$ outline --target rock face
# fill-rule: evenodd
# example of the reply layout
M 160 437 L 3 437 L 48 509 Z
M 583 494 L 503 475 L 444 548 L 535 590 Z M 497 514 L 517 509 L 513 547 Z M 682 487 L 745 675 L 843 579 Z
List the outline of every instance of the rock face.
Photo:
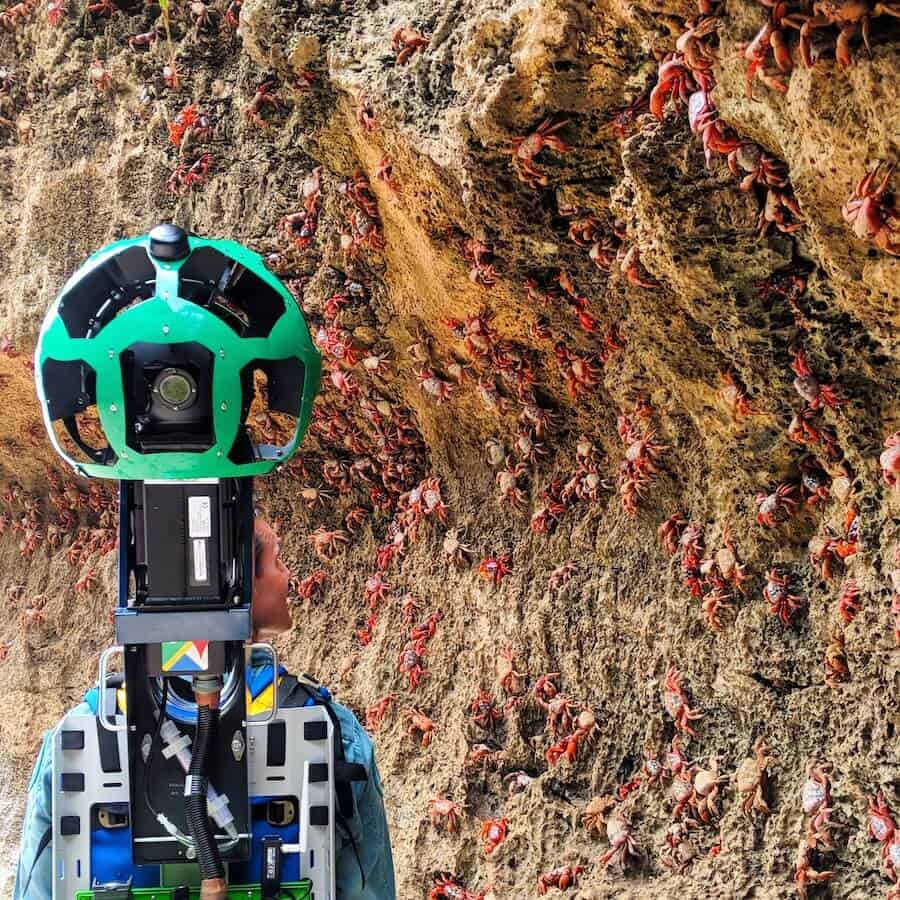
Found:
M 400 3 L 235 1 L 229 6 L 172 4 L 167 38 L 133 49 L 127 39 L 163 25 L 159 6 L 124 5 L 112 12 L 27 3 L 0 15 L 0 308 L 3 319 L 2 548 L 7 614 L 0 630 L 0 748 L 5 862 L 13 864 L 26 778 L 41 734 L 93 679 L 98 651 L 112 639 L 111 490 L 63 479 L 42 430 L 27 360 L 45 310 L 67 277 L 96 247 L 170 219 L 198 233 L 242 241 L 264 255 L 299 299 L 327 359 L 318 417 L 296 466 L 260 486 L 295 576 L 294 629 L 278 643 L 292 669 L 314 672 L 360 714 L 390 694 L 375 734 L 402 899 L 425 896 L 437 871 L 493 898 L 533 897 L 540 875 L 581 864 L 572 897 L 788 897 L 815 811 L 800 802 L 809 763 L 825 766 L 832 812 L 806 863 L 834 875 L 813 896 L 875 896 L 888 888 L 879 846 L 866 835 L 866 798 L 880 790 L 898 813 L 896 592 L 900 589 L 900 495 L 877 461 L 899 427 L 900 231 L 893 210 L 894 174 L 856 234 L 841 212 L 860 180 L 881 164 L 873 189 L 900 158 L 900 23 L 891 4 L 868 22 L 870 54 L 853 32 L 847 69 L 835 61 L 836 25 L 812 30 L 813 67 L 802 62 L 798 32 L 812 5 L 794 1 L 781 11 L 743 0 L 699 14 L 691 3 L 540 0 Z M 679 723 L 687 760 L 724 777 L 713 805 L 694 795 L 672 825 L 676 774 L 651 779 L 646 759 L 666 760 L 683 702 L 704 717 Z M 794 72 L 779 72 L 772 51 L 748 94 L 743 46 L 778 15 Z M 766 815 L 745 816 L 734 777 L 761 737 L 767 746 Z M 352 509 L 348 543 L 332 559 L 318 559 L 308 537 L 316 528 L 341 529 Z M 460 804 L 458 832 L 430 824 L 428 801 L 440 793 Z M 417 640 L 426 675 L 415 688 L 397 660 Z M 506 839 L 486 855 L 482 823 L 507 819 Z M 600 862 L 628 822 L 636 850 Z M 571 722 L 539 677 L 545 674 L 582 718 Z M 412 707 L 434 723 L 429 744 L 409 718 Z M 390 587 L 380 599 L 365 583 L 380 567 Z M 663 693 L 668 668 L 677 668 L 684 696 Z M 674 92 L 650 97 L 662 65 Z M 556 872 L 542 882 L 553 892 L 570 877 Z M 328 577 L 316 590 L 304 579 L 321 569 Z M 175 56 L 177 84 L 162 69 Z

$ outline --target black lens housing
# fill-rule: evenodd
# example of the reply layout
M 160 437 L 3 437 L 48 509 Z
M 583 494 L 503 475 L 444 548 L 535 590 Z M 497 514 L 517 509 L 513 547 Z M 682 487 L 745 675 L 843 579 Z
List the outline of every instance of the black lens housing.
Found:
M 120 355 L 125 389 L 126 439 L 129 446 L 139 453 L 164 452 L 196 452 L 208 449 L 216 443 L 212 407 L 213 354 L 199 343 L 191 342 L 164 344 L 141 342 L 132 345 Z M 164 396 L 167 387 L 181 387 L 187 398 L 183 403 L 175 402 L 176 398 Z

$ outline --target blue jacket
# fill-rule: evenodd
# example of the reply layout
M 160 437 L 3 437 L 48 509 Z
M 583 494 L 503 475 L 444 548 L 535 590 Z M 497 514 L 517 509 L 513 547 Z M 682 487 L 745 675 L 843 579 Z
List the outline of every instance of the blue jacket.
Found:
M 394 872 L 390 840 L 384 807 L 382 787 L 371 740 L 351 710 L 332 700 L 332 707 L 340 723 L 345 760 L 363 765 L 370 776 L 366 782 L 352 782 L 356 811 L 348 825 L 353 838 L 353 843 L 336 827 L 336 887 L 338 900 L 395 900 Z M 51 900 L 52 844 L 40 851 L 41 838 L 50 826 L 52 782 L 52 739 L 55 728 L 45 733 L 29 784 L 18 866 L 12 900 Z M 73 709 L 77 714 L 92 714 L 96 708 L 96 689 L 85 694 L 85 701 Z M 247 681 L 255 681 L 254 697 L 259 691 L 259 667 L 253 667 Z M 22 889 L 33 865 L 33 871 L 26 896 Z M 271 684 L 271 671 L 261 682 Z

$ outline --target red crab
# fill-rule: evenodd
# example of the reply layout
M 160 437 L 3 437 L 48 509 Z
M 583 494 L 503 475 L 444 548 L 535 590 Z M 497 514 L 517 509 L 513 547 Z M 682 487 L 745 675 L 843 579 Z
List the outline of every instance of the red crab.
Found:
M 415 617 L 418 610 L 421 609 L 421 603 L 419 603 L 417 598 L 408 594 L 401 608 L 402 616 L 401 620 L 404 625 L 411 625 Z
M 892 818 L 891 811 L 885 802 L 883 792 L 879 791 L 875 798 L 868 798 L 868 809 L 867 832 L 871 838 L 882 843 L 883 852 L 886 852 L 888 846 L 891 842 L 896 831 L 896 824 Z
M 491 249 L 476 239 L 469 237 L 463 242 L 463 254 L 466 261 L 470 263 L 469 277 L 472 282 L 488 288 L 494 285 L 496 281 L 496 275 L 494 265 L 494 254 Z
M 511 563 L 512 555 L 508 551 L 494 556 L 488 556 L 481 563 L 478 570 L 481 577 L 492 582 L 495 587 L 499 585 L 502 580 L 512 569 Z
M 398 672 L 407 674 L 409 681 L 410 690 L 415 690 L 419 685 L 426 674 L 423 663 L 423 657 L 427 647 L 423 641 L 414 642 L 409 640 L 400 652 L 397 667 Z
M 113 82 L 111 74 L 104 66 L 102 60 L 98 59 L 94 59 L 91 63 L 88 72 L 88 81 L 99 91 L 106 91 L 112 88 Z
M 630 284 L 641 288 L 650 289 L 660 286 L 660 282 L 648 276 L 642 276 L 639 268 L 640 262 L 640 251 L 637 243 L 626 249 L 626 244 L 621 244 L 617 251 L 616 259 Z
M 145 32 L 136 34 L 128 38 L 128 43 L 131 48 L 137 50 L 144 47 L 149 47 L 161 38 L 165 36 L 165 31 L 162 25 L 157 25 Z M 56 0 L 57 4 L 64 7 L 64 1 L 60 4 L 60 0 Z
M 416 376 L 423 391 L 436 399 L 438 404 L 443 403 L 449 396 L 454 389 L 454 384 L 436 375 L 434 371 L 427 367 L 423 367 L 417 371 Z
M 415 736 L 416 732 L 421 732 L 421 745 L 424 749 L 429 746 L 433 736 L 434 724 L 431 719 L 417 708 L 414 707 L 407 710 L 407 714 L 410 724 L 406 733 L 410 736 Z
M 728 524 L 723 527 L 722 539 L 724 546 L 718 549 L 712 557 L 702 560 L 699 570 L 709 584 L 724 589 L 726 585 L 746 596 L 746 591 L 742 584 L 748 579 L 745 573 L 745 567 L 740 561 L 736 545 L 732 538 Z
M 505 751 L 495 749 L 483 743 L 479 743 L 472 746 L 466 759 L 466 766 L 471 767 L 481 763 L 485 767 L 490 766 L 497 768 L 506 759 L 507 755 Z
M 568 230 L 568 238 L 581 247 L 588 247 L 598 239 L 601 231 L 601 223 L 597 217 L 582 210 L 576 210 L 575 216 L 570 222 Z
M 365 522 L 369 515 L 370 511 L 363 506 L 353 506 L 344 517 L 344 524 L 350 533 L 354 534 L 359 527 Z
M 298 580 L 294 586 L 294 593 L 302 600 L 311 600 L 317 594 L 321 592 L 323 586 L 328 579 L 328 573 L 323 569 L 318 569 L 312 574 Z
M 659 784 L 664 774 L 663 764 L 660 762 L 652 748 L 646 748 L 642 751 L 643 759 L 641 770 L 648 786 Z
M 809 816 L 820 815 L 825 812 L 830 812 L 829 806 L 831 801 L 830 789 L 831 785 L 828 773 L 832 767 L 828 764 L 817 764 L 812 762 L 807 765 L 806 778 L 801 790 L 801 801 L 803 812 Z
M 783 575 L 775 569 L 771 569 L 767 574 L 767 582 L 762 594 L 769 605 L 769 612 L 777 617 L 788 627 L 793 626 L 793 614 L 803 607 L 803 599 L 799 596 L 790 593 L 791 579 L 789 575 Z
M 607 112 L 609 125 L 616 133 L 623 142 L 627 136 L 627 128 L 631 127 L 641 112 L 648 107 L 649 91 L 645 91 L 627 104 L 622 106 L 610 108 Z
M 673 717 L 677 729 L 693 736 L 698 735 L 690 723 L 695 720 L 702 718 L 704 714 L 697 711 L 688 706 L 687 699 L 681 685 L 681 676 L 676 667 L 670 666 L 666 671 L 663 700 L 666 711 Z
M 444 794 L 440 794 L 428 801 L 428 808 L 432 825 L 437 829 L 441 828 L 442 817 L 447 819 L 447 830 L 453 833 L 459 831 L 459 816 L 462 810 L 462 805 L 449 799 Z
M 729 368 L 720 372 L 720 376 L 725 385 L 720 391 L 720 395 L 731 410 L 734 420 L 738 421 L 742 417 L 747 417 L 759 414 L 750 402 L 746 390 L 737 378 L 736 374 Z
M 822 871 L 813 868 L 813 853 L 817 848 L 818 841 L 815 836 L 808 833 L 799 841 L 795 865 L 795 874 L 794 878 L 798 895 L 802 900 L 806 900 L 807 896 L 808 885 L 825 883 L 836 873 L 832 870 Z
M 828 500 L 830 495 L 831 478 L 814 457 L 809 456 L 800 461 L 799 466 L 801 473 L 800 487 L 801 493 L 806 499 L 806 503 L 811 506 L 815 506 Z
M 524 682 L 526 674 L 515 671 L 514 665 L 516 654 L 510 645 L 498 651 L 496 662 L 497 677 L 501 687 L 508 695 L 519 696 L 524 690 Z
M 385 715 L 390 707 L 398 698 L 396 694 L 390 694 L 381 698 L 366 709 L 366 727 L 370 732 L 374 732 L 378 730 Z
M 687 521 L 680 512 L 676 512 L 660 525 L 657 532 L 662 542 L 667 553 L 671 556 L 677 552 L 679 540 L 682 532 L 687 523 Z
M 186 190 L 193 190 L 194 186 L 204 184 L 213 160 L 212 154 L 207 153 L 202 155 L 191 165 L 184 161 L 179 163 L 167 182 L 167 190 L 171 193 L 182 195 Z
M 703 599 L 702 608 L 708 627 L 714 631 L 720 631 L 724 629 L 734 609 L 732 602 L 733 597 L 732 593 L 720 587 L 715 587 L 704 595 Z
M 47 7 L 47 16 L 49 23 L 54 26 L 58 25 L 60 18 L 67 8 L 67 0 L 49 0 Z
M 278 110 L 282 105 L 281 100 L 273 92 L 277 83 L 272 79 L 268 79 L 258 85 L 253 97 L 244 112 L 248 122 L 264 129 L 271 127 L 271 123 L 262 117 L 261 110 L 264 105 Z
M 781 483 L 774 492 L 768 495 L 761 493 L 757 494 L 756 501 L 758 508 L 756 520 L 759 524 L 772 527 L 788 518 L 792 512 L 791 508 L 798 502 L 792 498 L 796 485 L 788 483 Z
M 846 402 L 833 385 L 822 385 L 815 376 L 810 368 L 804 352 L 800 350 L 796 350 L 790 367 L 796 374 L 793 385 L 798 394 L 807 401 L 811 409 L 817 409 L 824 404 L 831 408 L 836 408 Z
M 469 556 L 474 553 L 474 548 L 464 544 L 461 539 L 464 535 L 463 529 L 455 528 L 447 532 L 442 544 L 442 549 L 446 559 L 458 567 L 463 567 L 469 564 Z
M 391 42 L 391 49 L 396 55 L 395 65 L 405 65 L 415 53 L 424 50 L 428 45 L 429 39 L 416 29 L 410 26 L 395 29 Z
M 196 102 L 182 108 L 168 125 L 170 142 L 176 147 L 180 148 L 186 144 L 189 133 L 201 140 L 207 140 L 212 132 L 212 126 L 208 117 L 199 111 Z
M 653 481 L 660 471 L 657 462 L 659 456 L 667 447 L 655 441 L 655 431 L 651 428 L 639 433 L 626 415 L 620 415 L 617 419 L 617 429 L 627 449 L 624 457 L 619 466 L 618 482 L 624 510 L 631 515 L 636 514 L 638 502 L 649 484 Z
M 87 4 L 86 11 L 91 14 L 95 14 L 103 16 L 110 16 L 116 12 L 122 11 L 120 7 L 112 0 L 98 0 L 98 2 Z
M 890 179 L 896 167 L 895 163 L 885 167 L 881 183 L 874 187 L 882 165 L 880 161 L 872 171 L 864 176 L 856 186 L 853 192 L 842 207 L 842 214 L 845 221 L 853 226 L 854 233 L 861 239 L 872 238 L 878 248 L 892 255 L 900 255 L 900 237 L 891 227 L 891 223 L 899 218 L 894 209 L 892 195 L 887 190 Z
M 672 738 L 670 745 L 670 749 L 666 752 L 664 759 L 664 772 L 669 777 L 674 777 L 689 767 L 689 762 L 682 749 L 680 736 L 676 734 Z
M 361 646 L 365 647 L 369 645 L 374 635 L 374 630 L 377 623 L 377 615 L 373 613 L 367 617 L 364 624 L 357 632 L 357 637 Z
M 312 543 L 314 551 L 319 558 L 326 560 L 330 560 L 334 558 L 341 546 L 349 543 L 349 535 L 342 530 L 329 530 L 321 526 L 308 536 L 308 540 Z
M 743 141 L 728 154 L 728 165 L 733 174 L 738 176 L 745 172 L 740 185 L 741 190 L 748 191 L 756 184 L 765 187 L 785 187 L 788 183 L 787 169 L 784 163 L 768 154 L 756 143 L 749 141 Z
M 506 502 L 515 507 L 523 505 L 526 498 L 525 491 L 519 487 L 519 479 L 527 475 L 530 471 L 528 466 L 524 461 L 514 464 L 511 456 L 506 456 L 505 465 L 497 474 L 496 480 L 500 493 L 500 502 Z
M 482 690 L 479 694 L 472 702 L 470 706 L 470 713 L 474 721 L 483 728 L 488 729 L 493 729 L 496 723 L 504 718 L 504 712 L 495 706 L 494 698 L 489 692 Z
M 409 637 L 412 642 L 417 643 L 422 642 L 423 645 L 434 636 L 438 622 L 443 618 L 443 613 L 439 610 L 428 615 L 422 623 L 411 629 Z
M 839 613 L 844 622 L 850 623 L 858 612 L 860 607 L 860 590 L 855 579 L 849 578 L 844 582 L 839 599 Z
M 391 590 L 389 583 L 385 581 L 380 573 L 376 573 L 368 577 L 364 587 L 364 598 L 370 609 L 376 609 L 384 600 L 386 596 Z
M 572 578 L 579 570 L 578 565 L 572 561 L 561 565 L 552 571 L 548 578 L 547 587 L 552 592 L 559 593 L 562 589 Z
M 383 572 L 387 570 L 395 559 L 402 557 L 405 552 L 406 535 L 403 530 L 398 530 L 389 541 L 379 548 L 376 555 L 376 565 L 379 571 Z
M 577 400 L 581 394 L 594 388 L 599 385 L 603 370 L 593 355 L 584 354 L 571 350 L 564 342 L 560 341 L 555 344 L 554 350 L 559 370 L 565 381 L 567 393 L 573 400 Z
M 889 486 L 896 490 L 900 490 L 900 430 L 886 439 L 884 445 L 885 449 L 878 458 L 884 480 Z
M 811 45 L 812 33 L 814 29 L 836 25 L 841 29 L 836 42 L 835 58 L 841 68 L 848 68 L 852 63 L 850 41 L 862 31 L 865 46 L 871 58 L 871 48 L 869 42 L 870 19 L 885 14 L 900 17 L 900 6 L 895 2 L 869 2 L 869 0 L 816 0 L 812 5 L 812 15 L 796 14 L 789 23 L 800 28 L 800 51 L 806 67 L 811 68 L 814 64 Z
M 688 102 L 691 94 L 699 88 L 708 91 L 712 86 L 711 78 L 703 73 L 692 73 L 686 65 L 683 53 L 669 53 L 660 64 L 657 82 L 652 91 L 649 100 L 649 110 L 656 119 L 662 120 L 667 100 L 672 96 L 676 106 Z M 701 82 L 699 86 L 695 81 L 695 76 Z
M 548 703 L 558 694 L 558 689 L 552 680 L 560 676 L 559 672 L 547 673 L 539 676 L 534 685 L 533 690 L 534 697 L 541 706 Z
M 599 730 L 595 715 L 591 709 L 585 708 L 578 715 L 575 721 L 575 730 L 562 738 L 559 742 L 550 746 L 545 753 L 545 758 L 550 766 L 554 765 L 564 756 L 571 763 L 576 761 L 580 745 L 584 742 L 589 742 L 595 738 Z
M 538 894 L 545 895 L 551 887 L 557 887 L 562 891 L 575 886 L 577 877 L 584 872 L 584 867 L 579 865 L 574 866 L 568 865 L 567 866 L 556 868 L 539 876 L 537 883 Z
M 838 690 L 840 685 L 850 680 L 851 675 L 845 650 L 845 637 L 842 627 L 838 625 L 832 630 L 829 641 L 825 648 L 824 663 L 825 672 L 824 677 L 825 684 L 833 690 Z
M 358 101 L 356 109 L 356 119 L 359 125 L 367 132 L 372 132 L 377 128 L 378 122 L 373 106 L 364 92 L 361 92 L 358 96 Z
M 242 4 L 242 0 L 231 0 L 226 9 L 224 20 L 227 26 L 233 29 L 238 29 L 240 12 Z
M 767 66 L 769 50 L 773 50 L 773 57 L 778 69 L 782 74 L 790 74 L 793 68 L 792 58 L 782 29 L 783 15 L 787 8 L 787 4 L 773 1 L 765 4 L 770 7 L 770 17 L 749 43 L 743 46 L 743 54 L 748 63 L 745 78 L 747 99 L 753 100 L 753 84 L 756 76 L 768 87 L 783 93 L 787 93 L 787 86 L 782 78 Z
M 74 588 L 77 593 L 84 593 L 91 590 L 97 579 L 97 575 L 95 569 L 89 568 L 86 574 L 75 582 Z
M 483 849 L 486 856 L 492 854 L 496 849 L 506 838 L 508 829 L 508 819 L 504 818 L 487 820 L 483 823 L 481 831 L 481 838 L 485 842 Z
M 789 234 L 795 233 L 805 226 L 806 220 L 797 200 L 793 194 L 792 189 L 789 185 L 784 188 L 771 187 L 767 189 L 766 197 L 758 219 L 758 232 L 761 236 L 765 235 L 773 223 L 779 231 Z
M 485 892 L 474 893 L 464 888 L 451 872 L 434 872 L 433 879 L 435 886 L 430 890 L 428 900 L 484 900 Z
M 549 179 L 534 163 L 535 156 L 546 146 L 562 154 L 569 152 L 572 148 L 554 134 L 571 121 L 566 119 L 553 124 L 552 117 L 548 117 L 533 131 L 524 136 L 513 139 L 507 152 L 513 155 L 513 166 L 520 180 L 532 187 L 546 187 L 549 183 Z
M 572 728 L 572 711 L 576 708 L 572 698 L 567 695 L 556 693 L 549 701 L 545 701 L 539 694 L 535 696 L 536 702 L 548 713 L 547 729 L 553 734 L 554 738 L 558 737 L 560 731 L 567 732 Z
M 605 820 L 607 838 L 610 845 L 609 849 L 597 859 L 597 863 L 605 868 L 612 864 L 617 864 L 623 871 L 627 866 L 630 857 L 638 858 L 638 845 L 632 833 L 631 819 L 628 810 L 633 800 L 615 807 Z
M 806 407 L 794 415 L 788 427 L 787 434 L 790 440 L 805 445 L 812 445 L 821 444 L 827 457 L 832 460 L 839 460 L 843 454 L 837 444 L 837 437 L 834 431 L 817 420 L 819 417 L 816 411 Z
M 382 182 L 393 193 L 399 193 L 400 185 L 394 173 L 393 163 L 387 156 L 383 156 L 376 168 L 375 175 L 376 179 Z
M 712 15 L 707 15 L 695 20 L 689 20 L 685 22 L 686 31 L 681 34 L 676 42 L 676 51 L 682 54 L 686 65 L 693 72 L 711 69 L 716 60 L 716 54 L 705 45 L 702 39 L 708 36 L 718 27 L 720 19 Z
M 716 154 L 730 154 L 741 145 L 741 140 L 730 128 L 719 120 L 718 112 L 712 102 L 707 91 L 696 91 L 690 95 L 688 103 L 688 119 L 692 132 L 701 135 L 707 168 L 711 168 L 713 159 Z

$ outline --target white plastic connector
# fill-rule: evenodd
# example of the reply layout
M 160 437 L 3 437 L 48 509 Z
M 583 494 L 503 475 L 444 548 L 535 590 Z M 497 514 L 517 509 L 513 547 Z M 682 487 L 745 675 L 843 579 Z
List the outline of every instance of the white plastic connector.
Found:
M 189 750 L 191 743 L 190 737 L 182 734 L 172 720 L 166 719 L 163 723 L 161 729 L 161 735 L 166 744 L 162 751 L 165 758 L 170 759 L 175 755 L 186 774 L 189 770 L 191 759 Z M 238 832 L 234 824 L 234 818 L 228 806 L 229 801 L 226 795 L 219 795 L 210 783 L 207 790 L 207 805 L 208 813 L 216 823 L 222 829 L 233 839 L 237 840 Z

